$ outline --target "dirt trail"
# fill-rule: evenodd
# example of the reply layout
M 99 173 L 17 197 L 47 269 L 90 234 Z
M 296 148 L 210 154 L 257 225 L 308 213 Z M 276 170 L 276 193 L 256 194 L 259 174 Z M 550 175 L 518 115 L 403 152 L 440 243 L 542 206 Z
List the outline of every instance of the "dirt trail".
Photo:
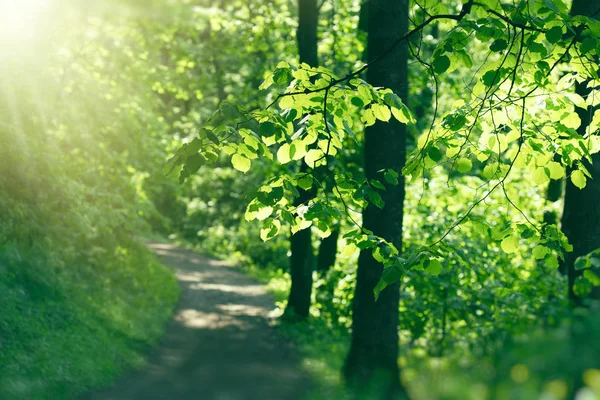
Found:
M 149 363 L 144 369 L 117 382 L 116 386 L 106 391 L 88 396 L 89 400 L 185 399 L 204 400 L 299 400 L 308 388 L 308 380 L 300 371 L 292 346 L 280 337 L 270 325 L 268 313 L 274 308 L 273 300 L 265 291 L 263 287 L 226 264 L 168 244 L 151 244 L 150 246 L 166 265 L 174 270 L 181 287 L 180 303 L 161 343 L 150 358 Z

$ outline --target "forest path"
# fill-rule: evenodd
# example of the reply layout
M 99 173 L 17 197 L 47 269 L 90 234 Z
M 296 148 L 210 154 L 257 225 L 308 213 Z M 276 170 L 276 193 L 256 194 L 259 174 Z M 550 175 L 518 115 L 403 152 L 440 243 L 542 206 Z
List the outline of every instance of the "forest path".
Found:
M 283 340 L 269 323 L 269 311 L 274 308 L 273 300 L 260 285 L 224 262 L 213 260 L 191 251 L 182 249 L 170 244 L 153 243 L 148 246 L 157 254 L 163 263 L 173 269 L 181 288 L 180 302 L 161 342 L 144 369 L 122 379 L 112 389 L 86 397 L 91 400 L 183 399 L 206 400 L 299 400 L 308 388 L 308 379 L 300 370 L 292 345 Z

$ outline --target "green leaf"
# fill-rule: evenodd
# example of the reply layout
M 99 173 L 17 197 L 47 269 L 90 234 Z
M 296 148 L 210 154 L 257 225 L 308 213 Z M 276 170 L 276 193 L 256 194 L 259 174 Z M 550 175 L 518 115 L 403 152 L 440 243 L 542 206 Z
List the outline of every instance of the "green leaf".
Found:
M 290 152 L 291 154 L 291 149 L 290 144 L 286 143 L 285 143 L 278 149 L 277 154 L 277 159 L 281 164 L 285 164 L 291 161 Z
M 375 287 L 373 292 L 374 292 L 375 301 L 377 301 L 379 296 L 381 292 L 382 291 L 388 286 L 386 282 L 385 282 L 382 277 Z
M 499 70 L 490 70 L 485 73 L 482 78 L 482 82 L 483 82 L 485 86 L 490 87 L 500 82 L 501 74 Z
M 384 103 L 390 107 L 392 115 L 400 122 L 406 124 L 414 122 L 414 119 L 407 108 L 402 101 L 399 96 L 394 93 L 386 93 L 384 96 Z
M 431 275 L 436 276 L 440 274 L 443 270 L 443 266 L 442 266 L 441 262 L 436 259 L 432 259 L 430 260 L 426 260 L 425 263 L 425 272 Z
M 276 236 L 281 228 L 281 224 L 278 220 L 270 219 L 271 220 L 267 220 L 260 232 L 260 236 L 263 241 L 267 241 Z
M 503 251 L 509 254 L 516 252 L 518 248 L 519 242 L 518 237 L 514 235 L 513 235 L 506 237 L 501 243 L 501 247 Z
M 245 173 L 249 171 L 251 166 L 251 161 L 247 158 L 237 153 L 232 156 L 231 161 L 233 167 L 237 170 Z
M 273 212 L 273 208 L 270 206 L 264 206 L 266 207 L 262 207 L 256 212 L 256 216 L 255 216 L 257 220 L 262 221 L 268 218 Z
M 225 101 L 220 104 L 220 109 L 223 114 L 223 115 L 229 119 L 237 119 L 243 117 L 243 115 L 240 111 L 238 107 L 234 104 L 230 102 L 226 101 Z
M 280 85 L 287 85 L 291 79 L 293 77 L 289 68 L 277 68 L 274 72 L 273 77 L 273 81 L 276 83 Z
M 461 173 L 465 173 L 470 171 L 472 168 L 472 162 L 470 159 L 466 158 L 459 158 L 456 162 L 456 170 Z
M 391 113 L 389 108 L 386 106 L 374 103 L 371 107 L 373 111 L 376 118 L 384 122 L 385 122 L 389 121 L 391 117 Z
M 438 162 L 442 159 L 442 152 L 437 147 L 433 146 L 432 145 L 429 149 L 428 153 L 429 159 L 430 157 L 433 161 Z
M 571 176 L 571 180 L 574 185 L 580 189 L 583 189 L 586 185 L 587 178 L 585 176 L 582 171 L 578 170 L 572 172 Z
M 457 52 L 456 51 L 455 55 L 460 62 L 468 68 L 470 68 L 473 66 L 473 62 L 469 54 L 463 50 L 461 50 Z
M 277 130 L 275 124 L 267 121 L 261 124 L 260 125 L 259 130 L 259 134 L 262 136 L 268 137 L 273 135 L 275 134 Z
M 533 255 L 535 259 L 541 259 L 545 257 L 545 255 L 549 253 L 549 249 L 546 247 L 539 245 L 538 244 L 532 251 L 532 255 Z
M 465 126 L 467 120 L 466 115 L 461 110 L 454 112 L 445 116 L 443 122 L 443 126 L 453 131 L 457 131 Z
M 316 149 L 310 149 L 306 154 L 304 158 L 305 163 L 311 168 L 315 168 L 315 164 L 316 162 L 324 157 L 324 153 L 320 150 Z
M 530 43 L 529 48 L 530 51 L 535 53 L 539 53 L 542 57 L 546 57 L 547 53 L 547 49 L 546 48 L 543 44 L 535 42 L 531 42 L 533 43 Z
M 382 210 L 385 204 L 380 194 L 376 191 L 369 188 L 368 193 L 368 201 Z
M 385 186 L 380 182 L 377 180 L 371 180 L 369 183 L 374 187 L 381 190 L 386 190 Z
M 549 174 L 544 167 L 540 167 L 535 170 L 533 177 L 534 183 L 539 186 L 543 185 L 548 182 L 550 178 Z
M 279 106 L 281 109 L 285 109 L 292 108 L 294 104 L 294 100 L 292 96 L 286 95 L 279 100 Z
M 444 55 L 441 55 L 436 57 L 433 61 L 433 69 L 436 74 L 440 74 L 445 72 L 449 69 L 451 62 L 450 63 L 450 58 Z
M 400 109 L 395 108 L 391 108 L 392 115 L 400 122 L 406 124 L 413 122 L 413 119 L 409 111 L 406 106 L 405 106 Z
M 313 185 L 313 181 L 310 176 L 305 176 L 303 177 L 298 179 L 297 181 L 297 185 L 301 188 L 305 190 L 309 190 L 312 186 Z
M 389 169 L 384 173 L 384 179 L 389 183 L 393 185 L 398 185 L 399 181 L 399 175 L 396 171 Z
M 544 264 L 549 268 L 551 269 L 555 269 L 559 267 L 559 263 L 557 258 L 552 254 L 550 254 L 546 256 L 544 260 Z
M 596 48 L 597 44 L 597 40 L 591 37 L 587 37 L 581 42 L 580 47 L 580 51 L 582 55 L 586 54 Z
M 351 103 L 357 107 L 362 109 L 365 105 L 364 101 L 359 97 L 357 96 L 355 96 L 351 98 Z
M 290 151 L 289 155 L 292 160 L 298 160 L 303 159 L 307 152 L 306 150 L 306 146 L 303 141 L 298 139 L 298 140 L 293 141 L 291 145 L 290 146 Z
M 562 37 L 563 33 L 562 28 L 558 26 L 555 26 L 548 30 L 545 34 L 546 39 L 549 43 L 554 44 L 558 42 Z
M 554 161 L 550 161 L 546 166 L 550 172 L 550 178 L 555 180 L 562 179 L 565 175 L 565 168 L 559 163 Z
M 404 105 L 399 96 L 394 93 L 386 93 L 384 96 L 384 103 L 388 105 L 389 107 L 394 108 L 401 109 Z
M 199 169 L 200 167 L 206 163 L 206 160 L 199 154 L 195 154 L 187 158 L 185 163 L 185 167 L 190 175 L 196 173 Z
M 399 281 L 402 275 L 402 271 L 400 267 L 396 264 L 395 263 L 385 268 L 384 269 L 382 275 L 382 280 L 388 285 L 394 284 L 395 283 Z
M 503 50 L 507 48 L 508 44 L 506 40 L 504 39 L 498 39 L 494 41 L 490 47 L 490 50 L 494 52 L 498 52 Z
M 591 267 L 591 264 L 588 257 L 582 256 L 584 257 L 578 257 L 575 262 L 574 264 L 574 268 L 577 270 L 580 270 L 585 269 Z
M 215 134 L 215 133 L 209 130 L 205 130 L 206 137 L 212 142 L 217 145 L 221 144 L 219 139 Z

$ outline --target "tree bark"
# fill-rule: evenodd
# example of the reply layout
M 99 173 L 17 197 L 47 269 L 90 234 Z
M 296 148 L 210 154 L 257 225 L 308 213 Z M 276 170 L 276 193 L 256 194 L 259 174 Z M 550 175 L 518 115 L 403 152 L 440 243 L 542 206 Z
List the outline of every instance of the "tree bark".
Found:
M 317 0 L 298 0 L 298 7 L 299 22 L 297 32 L 297 37 L 300 63 L 304 62 L 313 67 L 318 67 L 318 41 L 317 37 L 318 17 L 318 11 Z
M 290 248 L 291 252 L 290 261 L 291 288 L 286 309 L 284 314 L 285 318 L 303 319 L 308 317 L 311 301 L 313 279 L 312 278 L 314 259 L 311 230 L 307 228 L 298 232 L 290 237 Z M 297 32 L 297 37 L 300 63 L 304 62 L 314 67 L 318 66 L 318 47 L 317 36 L 318 14 L 317 0 L 298 0 L 298 10 L 299 20 Z M 300 196 L 294 201 L 296 206 L 306 203 L 316 195 L 315 190 L 306 191 L 299 188 Z M 301 171 L 306 172 L 309 168 L 302 162 Z
M 382 275 L 383 265 L 372 257 L 370 250 L 361 251 L 358 263 L 357 280 L 353 308 L 353 322 L 351 346 L 344 368 L 346 380 L 361 386 L 374 382 L 383 392 L 383 398 L 397 398 L 405 394 L 399 377 L 398 355 L 399 283 L 386 287 L 375 302 L 373 290 Z M 366 129 L 364 149 L 366 179 L 378 179 L 382 169 L 393 169 L 402 177 L 401 170 L 406 160 L 406 125 L 391 119 L 388 123 L 379 122 Z M 408 0 L 369 0 L 367 53 L 370 61 L 388 49 L 397 38 L 408 30 Z M 385 205 L 381 210 L 370 203 L 363 212 L 363 226 L 391 242 L 401 251 L 402 247 L 403 204 L 405 195 L 404 182 L 402 178 L 397 186 L 386 184 L 386 191 L 381 192 Z M 390 88 L 406 102 L 408 93 L 408 48 L 406 43 L 402 43 L 387 56 L 370 67 L 367 72 L 367 81 L 374 86 Z
M 317 271 L 321 274 L 326 274 L 334 265 L 336 260 L 337 250 L 337 243 L 339 238 L 340 232 L 340 227 L 334 227 L 331 233 L 331 235 L 323 239 L 320 244 L 317 259 Z
M 578 277 L 582 276 L 582 271 L 575 270 L 574 263 L 579 256 L 585 255 L 600 247 L 600 152 L 592 155 L 592 164 L 584 160 L 584 165 L 592 175 L 593 179 L 588 179 L 584 189 L 577 189 L 569 178 L 566 182 L 564 208 L 561 224 L 563 231 L 573 246 L 573 251 L 565 254 L 565 268 L 567 272 L 569 289 L 569 297 L 575 305 L 581 304 L 581 299 L 576 296 L 573 289 L 573 285 Z M 590 16 L 600 8 L 600 0 L 574 0 L 572 4 L 571 15 L 583 15 Z M 577 113 L 582 121 L 578 133 L 583 135 L 590 123 L 595 109 L 588 107 L 587 109 L 577 108 Z M 585 88 L 588 82 L 576 83 L 576 93 L 585 98 L 589 93 L 589 89 Z M 600 294 L 597 290 L 592 293 L 593 298 L 600 299 Z

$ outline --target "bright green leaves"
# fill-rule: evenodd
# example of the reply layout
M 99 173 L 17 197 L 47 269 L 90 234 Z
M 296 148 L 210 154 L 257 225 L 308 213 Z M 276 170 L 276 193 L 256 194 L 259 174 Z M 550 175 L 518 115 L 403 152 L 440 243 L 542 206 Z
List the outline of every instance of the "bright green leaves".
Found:
M 501 247 L 504 252 L 510 254 L 510 253 L 514 253 L 518 250 L 519 244 L 519 240 L 518 236 L 514 235 L 510 235 L 502 240 L 501 243 Z
M 435 259 L 426 259 L 423 265 L 426 273 L 435 276 L 439 275 L 443 270 L 443 268 L 442 264 L 439 260 Z
M 269 219 L 263 224 L 263 228 L 260 231 L 260 236 L 263 241 L 267 241 L 271 239 L 276 236 L 279 232 L 281 228 L 281 224 L 278 220 L 274 219 Z
M 583 189 L 586 185 L 587 179 L 583 172 L 580 170 L 576 170 L 572 172 L 570 177 L 571 181 L 574 185 L 580 189 Z
M 300 177 L 297 179 L 297 186 L 304 190 L 308 190 L 312 188 L 313 184 L 313 180 L 311 176 L 309 175 L 305 175 Z
M 285 62 L 280 62 L 272 73 L 267 74 L 263 83 L 259 86 L 259 90 L 264 90 L 269 88 L 274 84 L 281 86 L 287 86 L 293 78 L 295 72 L 289 64 Z
M 472 168 L 472 162 L 470 159 L 466 158 L 460 158 L 456 160 L 456 162 L 455 167 L 458 172 L 463 173 L 469 172 Z
M 447 129 L 455 132 L 461 129 L 466 125 L 467 121 L 466 110 L 464 109 L 459 109 L 450 113 L 443 118 L 442 122 L 442 126 Z
M 388 122 L 390 120 L 391 116 L 391 112 L 389 108 L 387 106 L 379 104 L 373 104 L 371 107 L 376 118 L 384 122 Z
M 234 154 L 231 159 L 231 162 L 234 168 L 237 170 L 245 173 L 249 171 L 251 166 L 251 161 L 247 158 L 239 154 Z
M 291 148 L 290 144 L 286 143 L 285 143 L 278 149 L 277 154 L 277 160 L 282 164 L 286 164 L 292 160 L 291 152 Z
M 548 172 L 546 168 L 542 167 L 535 169 L 533 176 L 533 180 L 536 185 L 541 186 L 547 183 L 550 179 L 549 173 Z
M 549 172 L 550 176 L 551 179 L 556 180 L 562 179 L 565 175 L 565 169 L 563 165 L 557 162 L 553 161 L 550 161 L 546 166 Z
M 444 268 L 440 260 L 434 254 L 440 252 L 433 252 L 433 249 L 422 249 L 416 252 L 399 256 L 396 248 L 392 245 L 386 242 L 380 242 L 374 249 L 372 253 L 374 258 L 379 262 L 383 263 L 384 267 L 381 278 L 374 290 L 375 297 L 378 298 L 379 294 L 388 286 L 393 284 L 399 281 L 405 273 L 412 269 L 420 270 L 430 275 L 435 276 L 441 274 Z
M 383 97 L 383 102 L 390 107 L 392 114 L 399 122 L 407 124 L 416 122 L 412 116 L 406 105 L 404 105 L 399 96 L 394 93 L 386 92 Z
M 291 80 L 292 76 L 291 71 L 289 67 L 285 67 L 283 68 L 276 68 L 273 74 L 273 81 L 277 84 L 283 86 L 288 85 Z

